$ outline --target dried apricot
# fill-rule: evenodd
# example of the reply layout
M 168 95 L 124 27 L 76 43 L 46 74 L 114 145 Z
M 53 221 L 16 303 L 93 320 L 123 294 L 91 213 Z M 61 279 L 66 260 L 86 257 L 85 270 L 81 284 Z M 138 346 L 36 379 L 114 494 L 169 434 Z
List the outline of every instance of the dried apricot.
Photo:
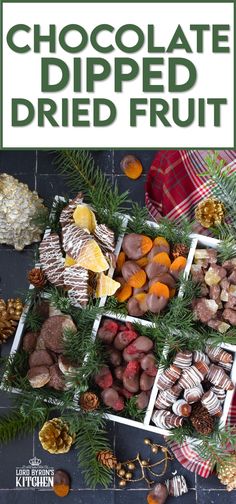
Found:
M 126 176 L 127 176 L 131 179 L 135 180 L 141 176 L 143 169 L 141 162 L 134 156 L 132 155 L 127 155 L 125 156 L 124 156 L 120 163 L 121 168 Z
M 128 300 L 131 297 L 132 293 L 132 288 L 128 283 L 124 283 L 117 291 L 115 296 L 116 298 L 119 302 L 124 302 Z
M 170 296 L 170 291 L 168 287 L 164 284 L 160 282 L 155 282 L 157 283 L 153 283 L 150 288 L 149 291 L 150 294 L 154 294 L 159 297 L 164 297 L 168 299 Z
M 169 256 L 166 252 L 162 252 L 157 254 L 152 258 L 152 261 L 166 266 L 168 269 L 171 265 L 171 261 Z

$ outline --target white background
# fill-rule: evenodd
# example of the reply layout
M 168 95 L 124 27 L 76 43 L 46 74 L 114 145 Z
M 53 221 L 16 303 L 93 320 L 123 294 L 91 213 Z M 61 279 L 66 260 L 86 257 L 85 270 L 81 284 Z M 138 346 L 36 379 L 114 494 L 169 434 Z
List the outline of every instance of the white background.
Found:
M 98 3 L 61 3 L 33 4 L 25 3 L 3 4 L 3 147 L 19 148 L 30 147 L 92 147 L 96 148 L 123 147 L 155 148 L 182 147 L 233 147 L 233 4 L 221 3 L 171 3 L 145 3 Z M 177 50 L 169 56 L 191 59 L 197 69 L 198 77 L 194 88 L 187 92 L 176 94 L 166 92 L 157 94 L 150 93 L 142 94 L 142 70 L 135 80 L 125 84 L 123 93 L 114 93 L 114 73 L 105 81 L 96 84 L 95 93 L 73 93 L 73 88 L 70 84 L 62 91 L 50 94 L 41 92 L 40 58 L 49 56 L 63 59 L 72 68 L 73 57 L 101 57 L 113 64 L 114 57 L 129 57 L 134 59 L 140 64 L 143 57 L 166 57 L 165 66 L 157 68 L 163 71 L 163 81 L 159 80 L 155 83 L 163 83 L 167 88 L 167 63 L 168 55 L 156 53 L 148 54 L 146 45 L 137 53 L 126 54 L 117 49 L 111 53 L 105 54 L 96 52 L 89 44 L 82 53 L 74 54 L 67 53 L 57 44 L 56 54 L 49 54 L 47 43 L 42 44 L 41 54 L 34 54 L 33 49 L 33 31 L 29 34 L 19 33 L 15 40 L 23 45 L 27 43 L 32 46 L 32 51 L 25 54 L 18 54 L 11 51 L 6 42 L 6 34 L 13 24 L 23 23 L 28 25 L 41 24 L 42 34 L 47 34 L 49 24 L 56 24 L 58 33 L 67 24 L 76 23 L 84 26 L 88 33 L 98 24 L 107 23 L 117 28 L 128 23 L 138 24 L 146 34 L 147 24 L 154 24 L 156 28 L 156 45 L 167 47 L 178 24 L 182 27 L 193 50 L 191 55 L 182 50 Z M 149 126 L 149 115 L 147 106 L 147 117 L 138 117 L 138 127 L 129 127 L 130 113 L 129 103 L 130 97 L 143 98 L 163 98 L 171 103 L 173 96 L 181 99 L 181 118 L 186 118 L 188 97 L 227 98 L 229 104 L 221 106 L 222 116 L 222 127 L 213 127 L 213 106 L 207 106 L 206 127 L 197 127 L 197 112 L 194 123 L 186 129 L 173 124 L 171 111 L 167 117 L 174 126 L 166 128 L 160 123 L 154 128 Z M 52 127 L 47 121 L 44 127 L 37 127 L 37 101 L 38 97 L 54 99 L 58 104 L 58 113 L 55 117 L 60 124 L 60 98 L 107 98 L 114 102 L 117 108 L 117 118 L 111 126 L 96 128 L 92 126 L 92 107 L 89 111 L 90 127 Z M 229 41 L 231 49 L 230 53 L 212 54 L 212 30 L 204 33 L 205 48 L 202 54 L 195 53 L 196 45 L 196 33 L 189 30 L 189 24 L 230 24 Z M 35 105 L 36 111 L 34 122 L 25 127 L 11 127 L 11 101 L 12 97 L 29 99 Z M 99 35 L 101 43 L 114 43 L 114 34 Z M 78 42 L 78 35 L 75 35 L 74 43 Z M 72 44 L 73 36 L 67 39 Z M 183 77 L 179 71 L 178 78 Z

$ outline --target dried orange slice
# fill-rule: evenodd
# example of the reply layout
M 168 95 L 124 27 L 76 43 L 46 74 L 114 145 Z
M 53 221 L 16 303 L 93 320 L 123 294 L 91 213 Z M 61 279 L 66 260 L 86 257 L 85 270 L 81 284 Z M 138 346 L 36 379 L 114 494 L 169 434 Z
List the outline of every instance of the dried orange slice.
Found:
M 76 264 L 76 261 L 72 258 L 70 256 L 66 255 L 65 260 L 64 266 L 67 267 L 72 266 Z
M 110 296 L 114 294 L 120 288 L 121 284 L 103 273 L 100 273 L 98 278 L 95 295 L 99 298 L 105 296 Z
M 100 273 L 109 269 L 109 265 L 104 256 L 99 246 L 95 240 L 89 240 L 83 247 L 78 256 L 76 262 L 77 265 L 96 273 Z
M 76 225 L 83 229 L 87 229 L 90 233 L 94 231 L 96 227 L 96 218 L 94 212 L 90 209 L 88 205 L 83 204 L 79 204 L 74 211 L 73 216 L 74 221 Z

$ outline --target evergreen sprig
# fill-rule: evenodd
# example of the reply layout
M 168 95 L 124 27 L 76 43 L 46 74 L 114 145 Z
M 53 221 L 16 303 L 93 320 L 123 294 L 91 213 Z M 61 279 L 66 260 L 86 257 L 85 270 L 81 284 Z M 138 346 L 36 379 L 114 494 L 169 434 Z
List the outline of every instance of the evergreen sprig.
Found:
M 114 230 L 119 235 L 123 229 L 122 219 L 117 216 L 117 213 L 123 213 L 126 209 L 125 205 L 128 201 L 129 192 L 127 191 L 120 193 L 116 182 L 113 186 L 102 170 L 96 166 L 93 157 L 88 151 L 82 150 L 66 150 L 58 152 L 55 163 L 59 170 L 66 178 L 70 187 L 74 191 L 82 191 L 87 202 L 92 205 L 100 222 L 106 224 Z
M 135 420 L 142 423 L 145 415 L 145 410 L 141 410 L 137 408 L 136 397 L 134 396 L 129 399 L 127 399 L 125 403 L 125 407 L 123 411 L 122 412 L 122 416 Z
M 166 240 L 172 244 L 182 243 L 183 244 L 190 245 L 190 240 L 189 235 L 192 230 L 192 225 L 187 220 L 183 220 L 178 224 L 166 218 L 162 218 L 157 222 L 154 221 L 155 224 L 158 224 L 158 228 L 151 224 L 150 217 L 148 211 L 146 207 L 142 207 L 137 203 L 133 203 L 131 211 L 131 217 L 128 223 L 127 231 L 146 235 L 153 239 L 158 235 L 163 236 Z
M 105 420 L 102 413 L 96 412 L 90 412 L 81 414 L 73 412 L 69 412 L 64 418 L 70 424 L 70 431 L 76 434 L 75 447 L 77 451 L 77 456 L 79 464 L 82 469 L 86 484 L 91 488 L 95 488 L 99 484 L 105 487 L 108 486 L 112 478 L 112 471 L 98 462 L 97 456 L 100 451 L 111 449 L 107 438 Z
M 214 195 L 221 200 L 224 204 L 228 212 L 230 217 L 234 218 L 236 215 L 236 196 L 235 192 L 236 182 L 236 172 L 233 171 L 231 167 L 227 166 L 225 160 L 219 160 L 217 151 L 212 152 L 214 153 L 210 153 L 205 157 L 206 169 L 201 175 L 208 178 L 208 183 L 211 187 Z M 234 223 L 232 227 L 235 227 Z
M 45 422 L 48 417 L 49 413 L 49 408 L 47 404 L 36 398 L 32 399 L 30 396 L 30 399 L 24 398 L 24 405 L 22 405 L 20 400 L 16 401 L 14 409 L 7 414 L 0 417 L 0 443 L 6 443 L 18 437 L 26 435 L 33 432 L 35 428 L 40 426 Z

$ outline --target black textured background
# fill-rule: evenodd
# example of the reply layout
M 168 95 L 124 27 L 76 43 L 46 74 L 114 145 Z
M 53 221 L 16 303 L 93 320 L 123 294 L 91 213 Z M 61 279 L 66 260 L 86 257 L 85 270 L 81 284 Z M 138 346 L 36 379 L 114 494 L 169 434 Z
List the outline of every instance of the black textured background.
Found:
M 137 484 L 129 484 L 125 490 L 120 490 L 115 479 L 109 489 L 105 490 L 101 489 L 91 490 L 86 487 L 83 477 L 76 464 L 75 452 L 73 448 L 67 455 L 50 455 L 42 449 L 36 431 L 34 434 L 14 441 L 5 446 L 0 446 L 0 504 L 39 504 L 43 503 L 52 504 L 60 502 L 59 498 L 50 490 L 15 489 L 15 466 L 27 465 L 30 458 L 35 455 L 42 460 L 42 464 L 52 466 L 56 469 L 65 469 L 70 473 L 72 480 L 72 490 L 65 500 L 68 504 L 146 504 L 147 489 L 144 482 Z M 1 151 L 0 156 L 0 173 L 5 172 L 16 177 L 21 181 L 27 183 L 32 190 L 36 190 L 49 206 L 55 195 L 70 194 L 68 187 L 53 165 L 53 155 L 46 151 Z M 154 151 L 146 151 L 98 151 L 93 154 L 98 164 L 112 181 L 117 180 L 119 187 L 121 191 L 129 189 L 132 200 L 144 204 L 144 189 L 145 177 L 154 155 Z M 167 474 L 156 481 L 163 481 L 177 470 L 178 474 L 183 474 L 186 478 L 189 488 L 189 493 L 177 499 L 172 498 L 168 499 L 168 503 L 192 504 L 235 503 L 236 491 L 227 493 L 214 475 L 206 480 L 186 470 L 176 460 L 170 464 Z M 15 296 L 27 286 L 26 274 L 33 264 L 33 247 L 28 247 L 22 252 L 17 252 L 8 246 L 0 246 L 0 297 L 6 298 Z M 144 438 L 148 437 L 157 443 L 163 444 L 163 439 L 160 435 L 149 434 L 145 431 L 116 424 L 108 423 L 108 430 L 115 452 L 120 461 L 135 457 L 138 450 L 144 458 L 149 456 L 148 450 L 143 443 Z M 136 181 L 132 181 L 123 175 L 120 168 L 120 161 L 126 153 L 136 154 L 143 163 L 144 171 L 142 176 Z M 0 393 L 0 414 L 3 415 L 11 405 L 11 399 L 4 393 Z M 11 341 L 2 347 L 2 354 L 7 354 L 10 349 Z

